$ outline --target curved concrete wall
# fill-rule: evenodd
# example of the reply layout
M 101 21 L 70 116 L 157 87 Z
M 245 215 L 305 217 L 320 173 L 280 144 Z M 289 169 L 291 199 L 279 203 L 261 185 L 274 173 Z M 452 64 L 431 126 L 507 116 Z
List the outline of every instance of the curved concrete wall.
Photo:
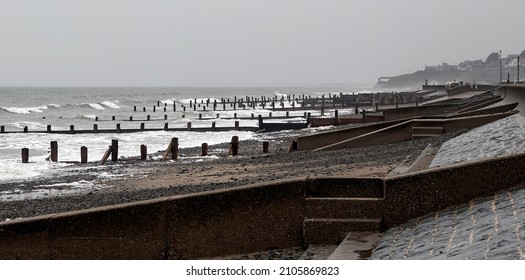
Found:
M 503 105 L 515 103 L 519 103 L 516 109 L 519 110 L 521 115 L 525 116 L 525 85 L 523 84 L 518 84 L 514 85 L 506 85 L 503 87 L 504 93 L 504 99 L 500 102 L 494 105 Z

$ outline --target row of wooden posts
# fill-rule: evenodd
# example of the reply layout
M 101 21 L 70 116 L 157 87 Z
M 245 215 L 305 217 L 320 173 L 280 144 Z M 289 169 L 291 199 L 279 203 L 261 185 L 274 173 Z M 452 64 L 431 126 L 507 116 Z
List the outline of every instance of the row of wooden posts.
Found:
M 114 162 L 118 161 L 118 140 L 112 140 L 111 144 L 106 151 L 99 163 L 100 165 L 104 165 L 111 155 L 111 161 Z M 169 158 L 173 160 L 178 159 L 178 138 L 173 137 L 161 160 L 163 161 Z M 239 140 L 238 136 L 233 136 L 231 140 L 229 149 L 228 156 L 237 156 L 239 149 Z M 48 159 L 53 162 L 58 162 L 58 141 L 50 141 L 50 155 Z M 88 163 L 88 148 L 82 145 L 81 150 L 81 159 L 80 163 Z M 22 159 L 22 163 L 29 163 L 29 148 L 22 148 L 21 153 Z M 140 160 L 147 160 L 147 145 L 140 145 Z M 208 143 L 202 143 L 201 148 L 201 156 L 208 156 Z M 269 143 L 265 141 L 263 144 L 263 153 L 269 153 Z
M 281 108 L 284 108 L 284 101 L 287 99 L 294 109 L 296 102 L 300 107 L 304 108 L 306 104 L 315 102 L 319 100 L 319 97 L 312 98 L 311 96 L 302 95 L 302 99 L 301 97 L 296 98 L 294 93 L 293 97 L 287 96 L 287 98 L 282 97 L 280 98 L 275 97 L 271 98 L 261 97 L 262 98 L 257 98 L 246 96 L 246 99 L 234 97 L 234 100 L 221 98 L 220 103 L 215 100 L 211 101 L 209 97 L 205 103 L 202 99 L 199 105 L 196 99 L 189 101 L 189 108 L 193 108 L 193 112 L 202 106 L 204 111 L 209 107 L 213 106 L 213 111 L 217 111 L 217 107 L 218 103 L 222 104 L 223 111 L 226 111 L 226 104 L 229 104 L 232 109 L 237 111 L 237 107 L 244 109 L 249 108 L 255 109 L 257 103 L 259 103 L 262 108 L 266 108 L 266 103 L 271 103 L 271 107 L 275 110 L 275 104 L 279 102 Z M 336 103 L 336 94 L 333 95 L 333 100 L 330 92 L 327 100 L 324 95 L 321 98 L 323 105 L 325 102 L 325 98 L 327 103 Z M 156 113 L 156 109 L 164 105 L 164 113 L 169 105 L 167 103 L 161 104 L 161 101 L 157 101 L 157 105 L 152 107 L 152 111 Z M 173 102 L 173 111 L 176 111 L 176 102 Z M 186 105 L 181 105 L 183 111 L 186 111 Z M 143 112 L 146 112 L 146 107 L 142 107 Z M 137 106 L 134 106 L 134 111 L 137 111 Z M 339 96 L 343 96 L 341 92 Z

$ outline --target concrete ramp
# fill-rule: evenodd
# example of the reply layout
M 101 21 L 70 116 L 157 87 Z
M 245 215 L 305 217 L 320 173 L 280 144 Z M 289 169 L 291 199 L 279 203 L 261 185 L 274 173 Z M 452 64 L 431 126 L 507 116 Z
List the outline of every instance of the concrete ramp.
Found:
M 501 94 L 503 100 L 497 103 L 492 106 L 508 105 L 506 104 L 518 103 L 516 110 L 519 110 L 520 115 L 525 117 L 525 84 L 517 84 L 513 85 L 506 85 L 499 89 L 498 88 L 496 93 Z

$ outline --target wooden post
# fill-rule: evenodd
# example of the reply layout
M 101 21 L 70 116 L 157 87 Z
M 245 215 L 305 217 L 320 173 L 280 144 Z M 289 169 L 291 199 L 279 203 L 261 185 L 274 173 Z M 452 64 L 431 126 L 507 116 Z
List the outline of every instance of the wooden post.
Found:
M 134 112 L 138 111 L 137 110 L 137 106 L 134 106 Z
M 147 121 L 150 121 L 150 115 L 147 115 Z
M 153 106 L 153 112 L 156 112 L 156 106 Z
M 166 113 L 164 116 L 164 120 L 167 120 L 168 116 Z
M 234 113 L 234 119 L 237 119 L 237 113 Z
M 98 125 L 97 124 L 93 124 L 93 130 L 95 133 L 98 132 Z
M 262 115 L 259 115 L 258 118 L 258 125 L 259 129 L 262 129 L 263 127 L 263 119 Z
M 99 163 L 99 165 L 104 165 L 107 160 L 111 154 L 112 150 L 112 146 L 110 145 L 103 156 L 103 157 Z
M 51 132 L 52 131 L 51 126 L 52 125 L 47 125 L 47 132 Z
M 112 116 L 112 121 L 115 121 L 115 116 Z
M 88 161 L 88 148 L 84 146 L 82 146 L 80 150 L 81 152 L 81 163 L 87 163 Z
M 207 156 L 208 154 L 208 144 L 206 143 L 202 143 L 201 147 L 202 151 L 201 156 Z
M 239 140 L 238 136 L 233 136 L 230 145 L 230 152 L 229 154 L 233 156 L 237 156 L 238 154 L 239 144 Z
M 187 125 L 187 130 L 190 131 L 191 131 L 192 127 L 191 122 L 188 122 Z
M 164 131 L 166 131 L 168 130 L 168 123 L 165 123 L 164 126 L 163 130 L 164 128 Z
M 140 125 L 140 130 L 145 130 L 145 125 L 146 124 L 142 123 Z
M 146 160 L 147 156 L 147 147 L 146 145 L 142 145 L 140 146 L 141 158 L 140 156 L 141 160 Z
M 268 153 L 269 149 L 269 142 L 265 141 L 264 143 L 263 141 L 263 153 Z
M 172 160 L 176 160 L 178 157 L 178 138 L 175 137 L 171 139 L 170 148 L 171 156 Z
M 73 133 L 74 133 L 74 129 L 75 131 L 74 126 L 75 125 L 70 125 L 70 132 Z
M 111 151 L 111 161 L 116 162 L 118 159 L 118 140 L 112 140 Z
M 50 144 L 51 153 L 50 156 L 50 160 L 53 162 L 58 162 L 58 146 L 57 141 L 51 141 Z
M 235 129 L 238 130 L 239 130 L 239 121 L 235 121 Z
M 216 122 L 214 121 L 213 120 L 212 125 L 211 127 L 214 128 L 216 127 Z
M 133 116 L 130 116 L 129 119 L 129 121 L 133 121 Z
M 0 126 L 0 133 L 5 133 L 5 126 Z
M 120 123 L 117 123 L 116 126 L 116 132 L 119 133 L 121 132 L 121 127 Z
M 202 114 L 199 114 L 199 120 L 202 120 Z
M 335 110 L 335 118 L 337 121 L 338 117 L 338 110 Z
M 143 112 L 146 112 L 146 107 L 143 107 Z
M 22 163 L 28 163 L 29 161 L 29 149 L 27 148 L 22 148 L 21 153 L 22 159 Z
M 24 133 L 27 133 L 28 131 L 28 126 L 24 126 L 24 130 L 23 128 Z

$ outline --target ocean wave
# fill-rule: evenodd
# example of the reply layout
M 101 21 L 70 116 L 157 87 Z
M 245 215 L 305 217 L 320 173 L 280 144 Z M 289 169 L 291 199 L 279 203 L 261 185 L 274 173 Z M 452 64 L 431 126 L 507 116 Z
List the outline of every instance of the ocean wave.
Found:
M 107 107 L 114 109 L 118 109 L 122 108 L 113 102 L 109 101 L 104 101 L 99 103 Z M 117 102 L 118 104 L 118 101 L 114 101 Z
M 97 103 L 84 103 L 80 105 L 90 107 L 97 110 L 105 110 L 103 106 Z
M 33 107 L 0 107 L 3 110 L 10 113 L 23 114 L 38 113 L 42 113 L 44 109 L 45 110 L 48 110 L 48 106 L 44 105 L 45 106 Z
M 35 122 L 24 121 L 22 122 L 13 123 L 9 124 L 11 125 L 18 128 L 23 128 L 27 126 L 29 130 L 39 130 L 46 129 L 47 127 L 47 125 L 41 123 Z

